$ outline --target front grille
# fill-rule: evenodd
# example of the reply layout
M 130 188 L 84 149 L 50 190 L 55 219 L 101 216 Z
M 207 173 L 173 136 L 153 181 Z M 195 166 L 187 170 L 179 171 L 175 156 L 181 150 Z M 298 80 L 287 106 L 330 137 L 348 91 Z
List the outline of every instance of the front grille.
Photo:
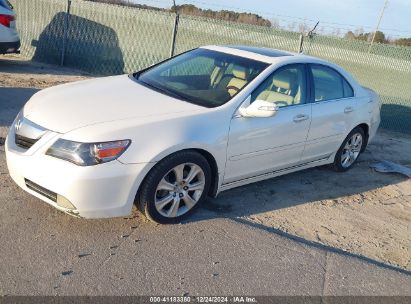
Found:
M 54 202 L 57 202 L 57 194 L 33 182 L 28 179 L 25 179 L 25 183 L 28 188 L 46 197 Z
M 33 139 L 29 138 L 16 134 L 15 135 L 15 144 L 20 147 L 24 149 L 28 149 L 35 144 L 38 140 L 39 139 Z

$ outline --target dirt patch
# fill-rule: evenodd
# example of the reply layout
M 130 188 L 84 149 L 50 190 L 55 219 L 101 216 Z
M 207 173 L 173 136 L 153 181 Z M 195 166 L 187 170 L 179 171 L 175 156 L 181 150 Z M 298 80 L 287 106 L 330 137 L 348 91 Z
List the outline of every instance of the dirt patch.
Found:
M 411 166 L 411 136 L 381 131 L 361 156 L 357 165 L 347 173 L 336 173 L 325 167 L 307 170 L 224 192 L 216 199 L 211 201 L 207 209 L 215 212 L 217 217 L 241 217 L 268 227 L 274 227 L 286 232 L 309 240 L 318 242 L 411 270 L 411 179 L 395 174 L 378 173 L 369 167 L 370 163 L 379 160 L 388 160 L 405 165 Z M 39 89 L 63 83 L 84 79 L 91 76 L 82 72 L 64 68 L 24 61 L 14 56 L 0 56 L 0 144 L 6 134 L 6 130 L 23 104 Z
M 81 80 L 91 76 L 90 74 L 80 71 L 63 67 L 57 67 L 52 65 L 28 61 L 16 55 L 2 55 L 0 58 L 0 87 L 25 88 L 32 88 L 41 89 L 60 84 Z
M 310 169 L 232 190 L 222 194 L 217 200 L 217 204 L 230 204 L 236 215 L 268 227 L 272 227 L 308 240 L 317 242 L 411 270 L 411 179 L 397 174 L 379 173 L 368 167 L 370 163 L 384 159 L 410 166 L 411 138 L 408 136 L 380 131 L 375 139 L 361 156 L 357 165 L 346 173 L 337 173 L 326 167 Z

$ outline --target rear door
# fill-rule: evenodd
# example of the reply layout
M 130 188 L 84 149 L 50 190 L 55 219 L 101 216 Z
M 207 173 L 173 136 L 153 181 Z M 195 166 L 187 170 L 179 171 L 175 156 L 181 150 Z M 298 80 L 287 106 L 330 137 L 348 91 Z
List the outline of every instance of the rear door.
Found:
M 312 116 L 311 124 L 307 140 L 306 147 L 303 154 L 302 161 L 307 162 L 328 158 L 333 153 L 337 151 L 345 137 L 351 131 L 355 118 L 355 111 L 358 109 L 354 99 L 354 93 L 352 88 L 345 78 L 337 71 L 329 66 L 317 64 L 310 64 L 309 68 L 311 88 Z

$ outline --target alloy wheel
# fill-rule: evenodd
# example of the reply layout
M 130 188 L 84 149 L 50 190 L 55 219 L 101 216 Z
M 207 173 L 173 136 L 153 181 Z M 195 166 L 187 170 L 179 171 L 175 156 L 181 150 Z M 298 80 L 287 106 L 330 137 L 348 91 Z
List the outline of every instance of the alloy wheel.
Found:
M 355 162 L 359 155 L 362 147 L 363 140 L 363 136 L 359 133 L 354 133 L 346 143 L 346 144 L 343 149 L 341 156 L 341 165 L 344 169 L 349 167 Z
M 155 209 L 163 216 L 170 218 L 178 217 L 186 213 L 195 206 L 200 199 L 203 193 L 205 185 L 205 175 L 200 166 L 192 163 L 185 163 L 178 165 L 165 174 L 157 186 L 155 193 Z

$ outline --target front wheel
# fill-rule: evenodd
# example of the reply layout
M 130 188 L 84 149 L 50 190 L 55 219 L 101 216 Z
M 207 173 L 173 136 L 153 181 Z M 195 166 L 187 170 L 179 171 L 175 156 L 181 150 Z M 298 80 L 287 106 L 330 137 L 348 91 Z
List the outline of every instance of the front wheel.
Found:
M 354 164 L 358 158 L 362 150 L 365 143 L 365 135 L 363 129 L 359 127 L 353 129 L 346 138 L 337 152 L 333 165 L 334 169 L 339 172 L 344 172 L 350 169 Z
M 174 154 L 161 161 L 149 172 L 142 185 L 139 198 L 139 207 L 145 213 L 146 217 L 155 222 L 163 224 L 174 223 L 179 222 L 192 213 L 201 203 L 207 195 L 210 186 L 211 176 L 211 169 L 206 159 L 199 153 L 192 151 L 182 151 Z

